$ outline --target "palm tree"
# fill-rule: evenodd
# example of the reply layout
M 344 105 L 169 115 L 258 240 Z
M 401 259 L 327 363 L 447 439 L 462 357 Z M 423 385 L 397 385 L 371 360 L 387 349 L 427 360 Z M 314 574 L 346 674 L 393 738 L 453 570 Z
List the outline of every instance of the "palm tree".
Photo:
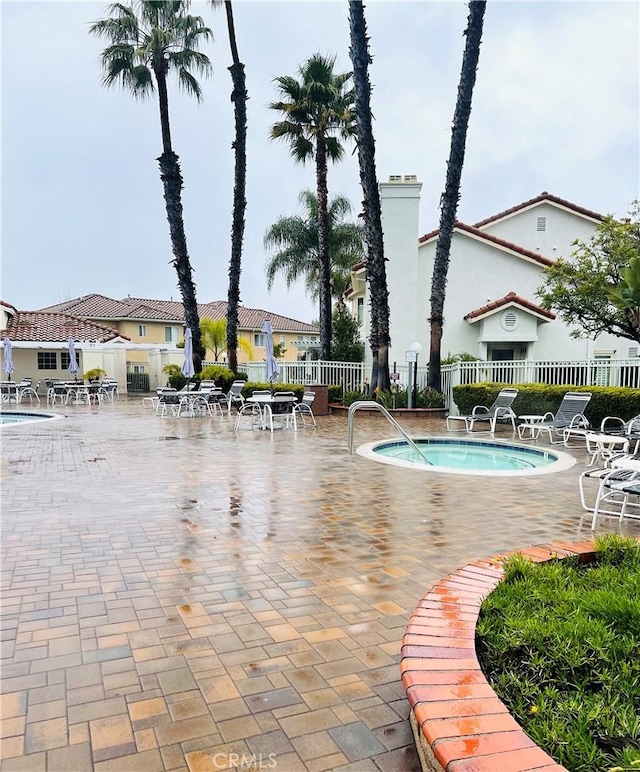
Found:
M 357 142 L 361 184 L 363 192 L 363 207 L 367 248 L 366 275 L 370 290 L 371 304 L 371 326 L 370 343 L 373 359 L 371 382 L 370 388 L 376 393 L 378 389 L 386 391 L 390 390 L 390 378 L 388 360 L 388 353 L 390 342 L 388 288 L 387 288 L 380 201 L 375 162 L 375 143 L 373 134 L 370 101 L 371 90 L 368 69 L 370 58 L 364 7 L 361 0 L 349 0 L 350 54 L 353 67 L 353 72 L 357 121 Z
M 347 89 L 351 73 L 334 74 L 335 56 L 327 57 L 316 53 L 299 68 L 300 81 L 287 75 L 275 78 L 282 100 L 271 103 L 270 107 L 284 115 L 284 119 L 273 125 L 270 134 L 271 139 L 282 139 L 289 143 L 291 154 L 295 161 L 303 163 L 308 159 L 315 158 L 318 211 L 318 237 L 320 312 L 320 331 L 321 359 L 330 359 L 331 329 L 331 284 L 327 218 L 328 198 L 327 174 L 329 160 L 336 162 L 344 156 L 344 147 L 340 140 L 345 140 L 354 134 L 353 92 Z
M 237 373 L 238 321 L 238 307 L 240 299 L 240 282 L 242 250 L 245 222 L 246 198 L 246 136 L 247 132 L 246 109 L 247 95 L 244 65 L 239 61 L 231 0 L 225 0 L 225 6 L 232 59 L 232 65 L 228 68 L 231 74 L 233 87 L 231 97 L 234 106 L 235 124 L 235 140 L 233 144 L 235 155 L 231 253 L 230 259 L 227 316 L 227 347 L 229 368 Z
M 200 327 L 203 344 L 206 350 L 211 350 L 217 363 L 221 354 L 225 352 L 228 338 L 227 327 L 227 321 L 225 318 L 215 319 L 206 318 L 201 320 Z M 242 350 L 250 356 L 252 353 L 251 344 L 244 338 L 238 338 L 237 348 Z
M 469 4 L 469 14 L 465 33 L 466 39 L 453 122 L 450 150 L 444 191 L 441 198 L 441 209 L 439 231 L 434 261 L 430 301 L 430 315 L 429 320 L 431 327 L 428 385 L 441 392 L 441 345 L 446 284 L 452 238 L 460 192 L 460 184 L 465 152 L 466 138 L 479 57 L 482 34 L 486 0 L 471 0 Z
M 311 190 L 301 192 L 299 199 L 305 210 L 304 216 L 295 215 L 281 218 L 268 229 L 264 237 L 264 248 L 277 250 L 267 262 L 266 271 L 268 289 L 272 288 L 277 274 L 283 275 L 288 287 L 300 279 L 304 279 L 306 292 L 316 301 L 320 296 L 320 274 L 318 198 Z M 344 303 L 343 296 L 351 283 L 351 268 L 363 259 L 363 227 L 357 223 L 345 221 L 345 217 L 351 213 L 351 204 L 344 196 L 336 196 L 330 202 L 327 212 L 327 239 L 330 268 L 330 296 L 340 305 Z
M 200 101 L 202 94 L 200 86 L 193 72 L 206 75 L 211 71 L 211 65 L 207 56 L 198 50 L 201 43 L 213 36 L 201 17 L 188 15 L 184 0 L 139 0 L 134 4 L 114 3 L 108 7 L 109 17 L 94 23 L 89 32 L 110 42 L 101 54 L 101 64 L 104 72 L 103 85 L 109 87 L 119 83 L 136 97 L 148 97 L 157 89 L 162 137 L 163 151 L 158 159 L 159 163 L 176 272 L 184 306 L 186 325 L 192 330 L 195 370 L 200 373 L 204 351 L 202 346 L 194 280 L 186 243 L 181 195 L 183 184 L 179 160 L 172 147 L 169 116 L 167 79 L 170 71 L 176 71 L 180 86 Z

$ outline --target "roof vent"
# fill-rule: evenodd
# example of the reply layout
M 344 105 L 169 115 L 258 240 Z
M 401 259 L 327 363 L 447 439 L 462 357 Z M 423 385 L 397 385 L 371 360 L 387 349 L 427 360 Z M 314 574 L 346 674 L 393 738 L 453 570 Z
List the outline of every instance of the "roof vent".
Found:
M 509 311 L 504 312 L 501 319 L 501 325 L 505 331 L 511 331 L 516 329 L 518 325 L 518 318 L 516 313 L 512 310 L 507 310 Z

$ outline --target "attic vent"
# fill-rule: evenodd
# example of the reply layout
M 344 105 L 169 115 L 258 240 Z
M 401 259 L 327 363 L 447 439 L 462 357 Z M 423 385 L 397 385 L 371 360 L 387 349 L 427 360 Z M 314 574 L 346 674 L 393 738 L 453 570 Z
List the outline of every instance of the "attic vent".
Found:
M 628 357 L 630 358 L 634 358 L 638 357 L 638 347 L 629 347 L 628 353 Z
M 541 217 L 537 217 L 537 232 L 545 232 L 546 230 L 546 217 L 544 216 L 539 216 Z
M 516 329 L 518 325 L 518 318 L 515 312 L 511 310 L 505 312 L 502 316 L 501 321 L 501 325 L 505 331 L 511 331 Z

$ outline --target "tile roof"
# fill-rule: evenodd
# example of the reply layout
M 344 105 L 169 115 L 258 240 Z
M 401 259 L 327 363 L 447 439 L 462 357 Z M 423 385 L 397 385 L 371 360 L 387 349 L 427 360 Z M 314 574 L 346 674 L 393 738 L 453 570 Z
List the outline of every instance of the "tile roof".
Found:
M 476 227 L 467 225 L 457 220 L 454 225 L 454 230 L 468 234 L 480 240 L 489 242 L 501 248 L 510 250 L 545 266 L 552 265 L 554 261 L 536 252 L 531 251 L 512 242 L 504 240 L 482 231 Z M 422 244 L 431 240 L 439 234 L 439 230 L 435 230 L 426 234 L 419 238 L 419 243 Z
M 0 331 L 0 336 L 6 335 L 13 341 L 56 342 L 66 342 L 70 336 L 77 341 L 84 341 L 104 343 L 117 338 L 129 340 L 126 336 L 122 335 L 116 330 L 100 324 L 70 314 L 45 311 L 19 311 L 10 318 L 5 330 Z
M 46 311 L 64 311 L 80 316 L 96 319 L 120 319 L 168 321 L 184 324 L 183 304 L 179 301 L 136 298 L 129 297 L 117 300 L 95 293 L 42 309 Z M 247 330 L 260 330 L 265 319 L 270 318 L 274 332 L 297 332 L 318 334 L 318 327 L 290 318 L 259 309 L 255 309 L 239 306 L 239 328 Z M 213 320 L 226 319 L 227 301 L 214 301 L 209 303 L 198 303 L 199 315 L 201 319 L 208 318 Z
M 602 214 L 593 211 L 577 205 L 565 199 L 553 195 L 544 190 L 540 195 L 519 204 L 480 221 L 475 223 L 474 227 L 478 228 L 501 219 L 512 214 L 543 202 L 553 203 L 593 219 L 601 221 L 604 219 Z
M 466 314 L 464 320 L 472 320 L 503 307 L 511 304 L 515 304 L 520 306 L 527 310 L 544 317 L 550 321 L 556 319 L 556 314 L 545 309 L 540 306 L 529 301 L 512 291 L 506 295 Z

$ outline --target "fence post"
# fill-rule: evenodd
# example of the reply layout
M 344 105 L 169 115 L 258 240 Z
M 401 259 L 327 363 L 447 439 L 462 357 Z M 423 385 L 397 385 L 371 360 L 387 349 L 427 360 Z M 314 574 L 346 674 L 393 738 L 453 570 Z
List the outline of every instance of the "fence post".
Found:
M 453 387 L 461 384 L 461 371 L 460 362 L 455 362 L 450 372 L 448 392 L 445 396 L 446 403 L 445 403 L 448 408 L 451 415 L 459 415 L 459 410 L 453 399 Z

